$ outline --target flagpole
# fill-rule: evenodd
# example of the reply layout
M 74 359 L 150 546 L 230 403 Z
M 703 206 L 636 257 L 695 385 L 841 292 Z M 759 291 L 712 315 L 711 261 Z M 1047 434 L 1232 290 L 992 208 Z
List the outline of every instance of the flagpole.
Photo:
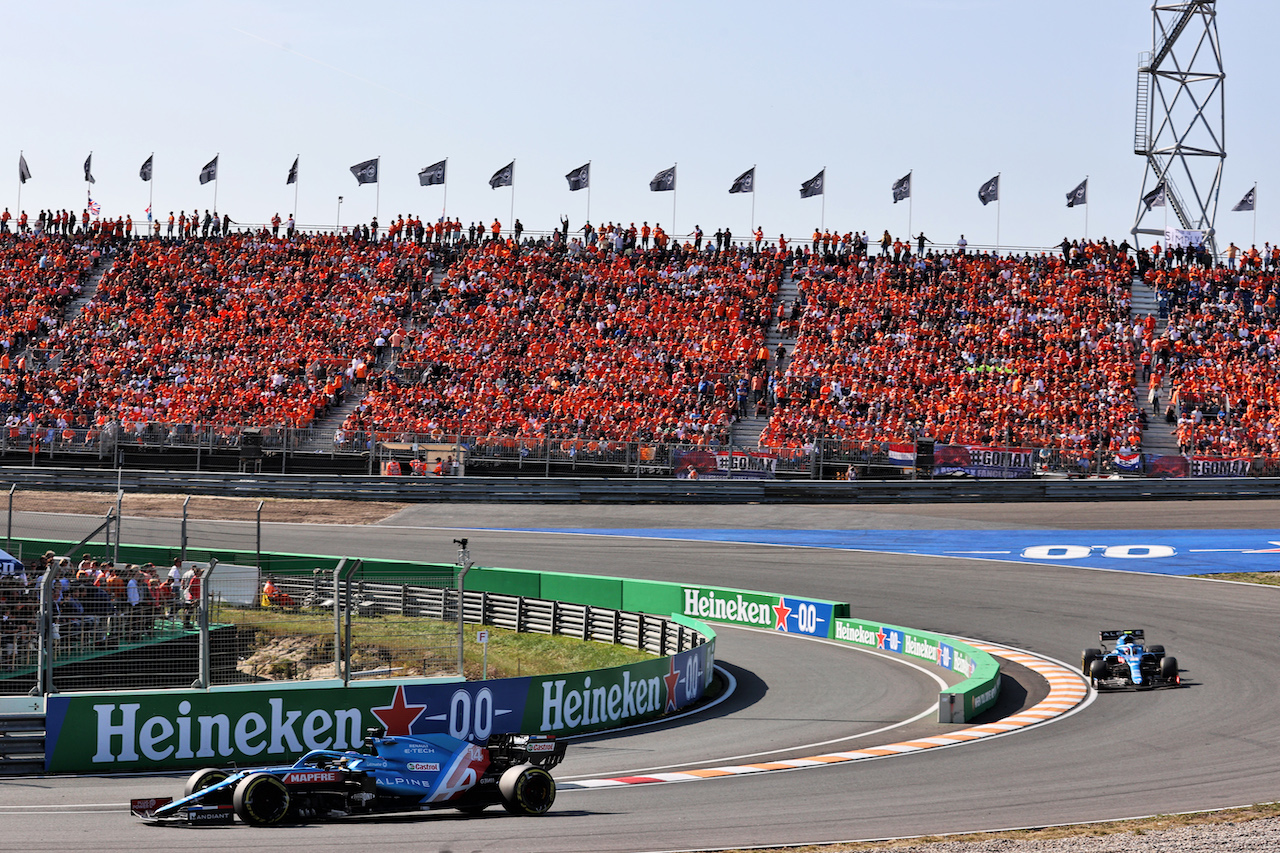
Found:
M 445 179 L 443 183 L 444 187 L 443 194 L 441 219 L 445 219 L 447 215 L 447 158 L 445 159 Z
M 822 197 L 820 219 L 820 228 L 825 229 L 825 201 L 826 191 L 825 172 L 826 166 L 824 165 L 821 173 L 823 177 L 822 185 Z
M 1255 182 L 1253 193 L 1253 204 L 1252 208 L 1253 220 L 1253 228 L 1251 246 L 1256 246 L 1256 218 L 1257 196 L 1256 190 L 1257 188 L 1257 182 Z
M 757 164 L 753 164 L 752 171 L 752 194 L 751 222 L 749 230 L 749 234 L 754 232 L 755 226 L 754 216 L 756 192 L 756 172 Z
M 511 190 L 510 203 L 510 213 L 509 226 L 514 234 L 514 167 L 515 157 L 511 162 L 511 181 L 510 186 Z
M 380 186 L 381 182 L 380 177 L 380 155 L 378 155 L 377 159 L 379 175 L 375 192 L 375 219 L 377 218 L 380 212 Z
M 1085 207 L 1085 230 L 1084 237 L 1086 244 L 1088 241 L 1088 226 L 1089 204 L 1086 196 Z M 1086 188 L 1089 176 L 1086 174 Z
M 295 225 L 298 220 L 298 208 L 299 176 L 295 175 L 294 185 L 295 187 L 295 202 L 293 208 L 292 215 L 295 220 Z M 300 159 L 300 154 L 295 156 L 295 163 Z
M 587 210 L 586 217 L 588 223 L 590 220 L 590 212 L 591 190 L 590 169 L 591 161 L 589 160 L 587 165 L 588 167 L 588 182 L 587 187 L 588 191 L 587 200 Z M 567 240 L 567 233 L 566 236 L 566 242 Z
M 18 201 L 17 205 L 18 209 L 16 219 L 20 220 L 22 208 L 21 207 L 21 201 L 22 187 L 24 182 L 22 173 L 21 164 L 24 160 L 24 152 L 20 150 L 19 186 L 18 189 Z M 15 234 L 17 230 L 15 227 Z
M 912 223 L 913 219 L 913 193 L 908 194 L 909 208 L 909 214 L 908 243 L 914 238 Z M 913 168 L 909 173 L 908 177 L 909 181 L 908 185 L 910 188 L 913 172 Z
M 219 182 L 217 172 L 217 168 L 215 165 L 215 176 L 214 174 L 215 191 L 213 208 L 213 212 L 217 213 L 217 195 Z M 215 155 L 215 162 L 219 160 L 220 152 Z
M 1002 173 L 997 173 L 997 212 L 996 235 L 995 253 L 998 259 L 1000 247 L 1000 209 L 1001 205 L 1000 200 L 1001 193 L 999 191 L 999 179 Z
M 678 181 L 673 181 L 673 209 L 671 225 L 673 238 L 678 240 L 676 225 L 676 200 L 678 189 Z M 674 173 L 679 162 L 673 162 L 673 177 L 679 177 Z
M 157 213 L 154 209 L 154 161 L 153 163 L 154 151 L 149 158 L 152 162 L 152 173 L 151 177 L 148 181 L 149 189 L 149 206 L 153 223 L 158 222 Z M 152 230 L 153 234 L 158 236 L 158 233 L 153 226 Z

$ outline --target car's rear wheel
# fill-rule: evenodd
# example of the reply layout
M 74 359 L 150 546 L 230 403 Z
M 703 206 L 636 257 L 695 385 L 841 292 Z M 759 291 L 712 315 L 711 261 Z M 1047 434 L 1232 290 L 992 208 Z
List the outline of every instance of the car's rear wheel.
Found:
M 1152 645 L 1145 650 L 1159 659 L 1165 655 L 1165 648 L 1161 645 Z
M 271 826 L 283 822 L 289 814 L 290 806 L 290 795 L 288 789 L 280 779 L 270 773 L 255 773 L 240 781 L 236 786 L 233 798 L 233 804 L 235 812 L 245 824 L 257 826 Z
M 1160 677 L 1166 681 L 1177 681 L 1178 677 L 1178 664 L 1176 658 L 1171 656 L 1165 656 L 1160 659 L 1159 665 Z
M 188 779 L 184 788 L 184 797 L 191 795 L 225 781 L 230 774 L 223 770 L 215 768 L 204 768 L 192 774 Z
M 504 807 L 509 813 L 523 815 L 540 815 L 546 813 L 555 801 L 556 789 L 554 779 L 546 770 L 532 765 L 519 765 L 506 770 L 498 783 Z
M 1086 675 L 1090 674 L 1092 662 L 1102 656 L 1102 650 L 1095 648 L 1088 648 L 1083 650 L 1082 654 L 1081 671 Z

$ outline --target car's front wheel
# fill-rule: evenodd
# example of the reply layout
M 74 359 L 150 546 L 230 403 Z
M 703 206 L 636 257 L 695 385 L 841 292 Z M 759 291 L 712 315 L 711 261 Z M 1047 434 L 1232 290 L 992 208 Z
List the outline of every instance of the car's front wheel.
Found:
M 1082 654 L 1081 671 L 1086 675 L 1090 674 L 1092 662 L 1102 656 L 1102 650 L 1095 648 L 1088 648 L 1083 650 Z
M 184 788 L 184 797 L 191 795 L 225 781 L 230 774 L 223 770 L 215 768 L 204 768 L 192 774 L 188 779 Z
M 276 825 L 283 822 L 289 813 L 291 803 L 288 789 L 278 777 L 268 773 L 255 773 L 240 781 L 236 786 L 233 798 L 234 811 L 244 823 L 255 826 L 267 826 Z
M 556 789 L 553 777 L 544 769 L 531 765 L 518 765 L 505 771 L 499 781 L 499 787 L 504 807 L 509 813 L 523 815 L 540 815 L 546 813 L 555 801 Z
M 1176 658 L 1171 656 L 1165 656 L 1160 659 L 1159 664 L 1160 677 L 1166 681 L 1176 682 L 1178 678 L 1178 664 Z
M 1087 672 L 1091 680 L 1096 681 L 1103 680 L 1109 676 L 1108 667 L 1105 660 L 1101 658 L 1095 658 L 1089 663 Z

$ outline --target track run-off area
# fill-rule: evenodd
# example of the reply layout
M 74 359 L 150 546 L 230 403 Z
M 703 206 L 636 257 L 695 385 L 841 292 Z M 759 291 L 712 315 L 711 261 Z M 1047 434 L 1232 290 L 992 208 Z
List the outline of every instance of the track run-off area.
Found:
M 265 524 L 263 550 L 452 562 L 452 536 L 465 531 L 479 565 L 599 574 L 772 591 L 849 602 L 854 616 L 991 643 L 1006 673 L 999 711 L 965 726 L 936 723 L 937 675 L 928 669 L 840 644 L 718 626 L 717 659 L 734 688 L 724 701 L 700 713 L 650 727 L 576 740 L 556 777 L 565 783 L 552 813 L 536 820 L 490 813 L 471 819 L 449 812 L 261 830 L 238 826 L 197 829 L 144 827 L 126 814 L 128 797 L 176 793 L 178 777 L 33 777 L 0 781 L 0 850 L 227 849 L 381 850 L 393 845 L 427 850 L 596 851 L 691 850 L 887 838 L 1086 822 L 1280 800 L 1280 717 L 1274 710 L 1280 671 L 1279 588 L 1179 576 L 1213 572 L 1280 571 L 1277 501 L 1148 503 L 746 507 L 425 505 L 409 507 L 376 526 Z M 1078 679 L 1032 673 L 1038 659 L 1072 666 L 1101 629 L 1138 627 L 1180 659 L 1183 688 L 1148 692 L 1052 694 Z M 170 545 L 177 521 L 126 518 L 128 541 Z M 14 536 L 31 535 L 46 519 L 19 512 Z

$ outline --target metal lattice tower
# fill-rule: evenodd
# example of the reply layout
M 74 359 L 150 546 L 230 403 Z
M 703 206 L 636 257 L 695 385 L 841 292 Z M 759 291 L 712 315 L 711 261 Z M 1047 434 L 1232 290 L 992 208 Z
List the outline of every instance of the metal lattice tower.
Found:
M 1224 73 L 1216 23 L 1215 0 L 1191 0 L 1187 2 L 1153 2 L 1153 51 L 1141 54 L 1138 72 L 1134 151 L 1147 161 L 1132 234 L 1164 235 L 1164 211 L 1148 209 L 1142 198 L 1164 182 L 1166 202 L 1181 228 L 1203 230 L 1206 247 L 1216 254 L 1215 223 L 1225 149 Z

